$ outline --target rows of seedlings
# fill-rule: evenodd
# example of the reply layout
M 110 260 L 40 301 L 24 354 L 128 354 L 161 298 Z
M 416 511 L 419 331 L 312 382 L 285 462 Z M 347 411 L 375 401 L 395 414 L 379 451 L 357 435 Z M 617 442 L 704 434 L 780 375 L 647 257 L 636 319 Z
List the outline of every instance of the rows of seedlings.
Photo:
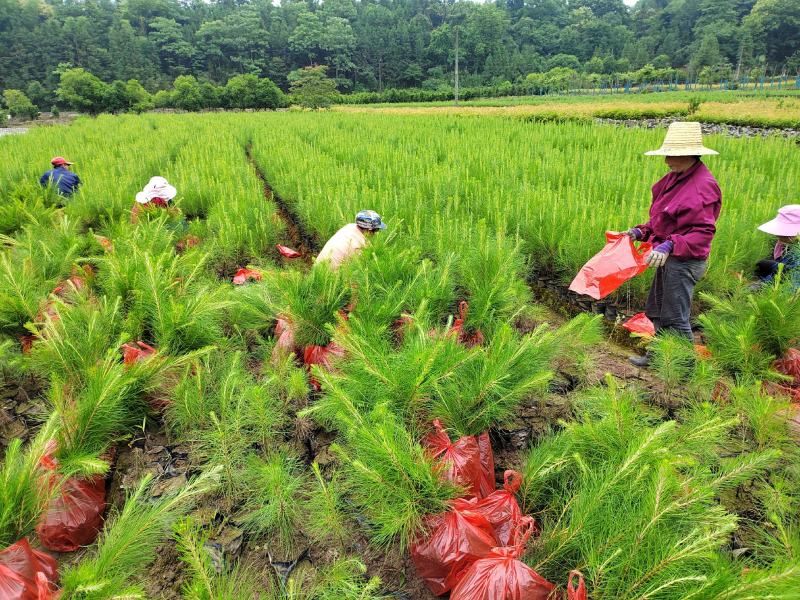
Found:
M 27 438 L 3 444 L 0 532 L 7 556 L 23 549 L 35 565 L 24 584 L 64 598 L 427 598 L 449 592 L 460 600 L 512 594 L 512 570 L 527 577 L 524 597 L 617 598 L 791 598 L 798 586 L 798 460 L 789 404 L 791 364 L 772 363 L 789 351 L 800 330 L 800 305 L 794 293 L 778 284 L 752 294 L 705 298 L 708 356 L 677 339 L 663 338 L 654 343 L 657 387 L 600 375 L 606 366 L 599 319 L 583 314 L 554 328 L 524 281 L 532 266 L 522 237 L 503 219 L 489 218 L 472 194 L 467 204 L 439 196 L 437 217 L 404 209 L 402 222 L 369 201 L 386 186 L 376 179 L 362 134 L 373 118 L 335 121 L 338 147 L 310 115 L 239 115 L 108 117 L 2 141 L 15 157 L 12 170 L 0 180 L 4 252 L 0 272 L 0 359 L 7 421 L 31 423 Z M 352 207 L 380 209 L 391 227 L 337 270 L 308 260 L 335 223 L 350 222 Z M 80 163 L 86 187 L 62 209 L 56 196 L 31 184 L 48 148 L 57 147 Z M 135 192 L 154 174 L 165 175 L 180 191 L 174 208 L 130 223 L 129 210 Z M 370 143 L 390 146 L 402 166 L 404 153 L 440 153 L 437 170 L 446 171 L 448 147 L 417 148 L 413 137 L 396 134 Z M 318 186 L 337 177 L 349 186 L 339 202 L 323 202 L 330 192 Z M 444 136 L 471 136 L 470 123 L 442 120 Z M 54 563 L 40 549 L 71 536 Z M 517 425 L 529 432 L 515 444 Z M 283 247 L 299 245 L 299 260 Z

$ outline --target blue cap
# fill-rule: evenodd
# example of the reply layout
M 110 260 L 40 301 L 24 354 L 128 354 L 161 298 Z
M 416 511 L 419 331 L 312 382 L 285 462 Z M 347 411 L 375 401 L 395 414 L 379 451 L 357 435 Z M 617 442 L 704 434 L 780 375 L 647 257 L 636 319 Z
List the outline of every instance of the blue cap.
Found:
M 380 215 L 374 211 L 370 210 L 361 210 L 356 216 L 355 222 L 357 226 L 363 229 L 374 231 L 386 229 L 386 224 L 382 222 L 382 219 Z

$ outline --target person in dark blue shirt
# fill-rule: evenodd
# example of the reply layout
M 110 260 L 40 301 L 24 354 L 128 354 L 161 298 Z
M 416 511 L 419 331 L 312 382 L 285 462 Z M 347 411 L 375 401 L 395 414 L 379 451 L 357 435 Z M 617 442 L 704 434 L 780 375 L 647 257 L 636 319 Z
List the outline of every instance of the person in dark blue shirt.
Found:
M 53 168 L 44 173 L 40 179 L 40 184 L 44 187 L 51 185 L 56 186 L 60 195 L 67 197 L 71 196 L 77 189 L 81 182 L 78 176 L 69 169 L 74 163 L 67 161 L 64 157 L 57 156 L 50 161 Z

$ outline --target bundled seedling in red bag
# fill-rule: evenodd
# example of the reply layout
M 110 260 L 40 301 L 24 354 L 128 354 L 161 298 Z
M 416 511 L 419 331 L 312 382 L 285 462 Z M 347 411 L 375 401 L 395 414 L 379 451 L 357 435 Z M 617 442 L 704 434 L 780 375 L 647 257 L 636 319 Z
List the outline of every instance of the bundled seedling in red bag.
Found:
M 469 309 L 469 304 L 465 301 L 459 302 L 459 316 L 455 319 L 450 331 L 452 334 L 457 335 L 459 342 L 468 347 L 478 346 L 484 344 L 484 337 L 480 329 L 473 332 L 467 331 L 465 327 L 467 317 Z
M 606 232 L 606 244 L 602 250 L 589 260 L 579 272 L 570 285 L 568 289 L 579 294 L 584 294 L 596 299 L 602 299 L 618 289 L 622 284 L 645 271 L 647 267 L 646 261 L 652 248 L 650 243 L 643 242 L 637 247 L 631 238 L 623 233 Z
M 55 497 L 51 499 L 36 528 L 36 532 L 41 543 L 47 549 L 59 552 L 71 552 L 94 541 L 102 528 L 106 494 L 105 479 L 102 475 L 85 478 L 70 477 L 62 484 Z M 55 448 L 52 443 L 40 464 L 51 473 L 46 485 L 53 485 L 57 479 L 56 470 L 59 464 L 53 455 Z
M 483 515 L 492 526 L 499 545 L 507 546 L 512 544 L 514 535 L 521 522 L 523 516 L 515 495 L 521 484 L 521 476 L 518 472 L 511 470 L 506 470 L 504 474 L 504 488 L 491 493 L 484 498 L 465 501 L 464 507 Z
M 336 358 L 344 356 L 345 350 L 339 346 L 335 342 L 331 342 L 325 346 L 310 345 L 304 349 L 303 358 L 304 363 L 310 372 L 311 366 L 318 365 L 328 371 L 332 370 L 332 361 Z M 311 376 L 310 381 L 313 388 L 318 391 L 322 388 L 315 377 Z
M 444 465 L 443 473 L 448 480 L 456 484 L 464 487 L 470 496 L 481 497 L 481 482 L 484 478 L 484 473 L 481 462 L 481 453 L 477 439 L 473 436 L 464 436 L 455 442 L 451 442 L 450 438 L 439 419 L 434 419 L 433 424 L 435 431 L 427 436 L 423 442 L 424 446 L 430 450 L 434 458 L 440 459 Z
M 451 593 L 450 600 L 547 600 L 556 587 L 518 559 L 524 552 L 524 547 L 534 530 L 533 518 L 527 516 L 522 518 L 516 533 L 516 545 L 493 548 L 486 557 L 476 560 L 463 574 Z
M 140 341 L 123 344 L 121 348 L 123 355 L 123 363 L 128 366 L 147 359 L 157 353 L 157 349 L 141 341 Z
M 578 571 L 573 570 L 569 574 L 567 586 L 567 600 L 588 600 L 588 594 L 583 575 Z M 578 582 L 577 586 L 574 585 L 573 578 L 577 578 Z
M 233 277 L 232 282 L 235 285 L 241 285 L 245 284 L 248 280 L 257 281 L 261 281 L 262 277 L 262 273 L 254 269 L 244 268 L 240 268 Z
M 57 563 L 51 556 L 31 548 L 26 538 L 24 538 L 0 552 L 0 600 L 49 600 L 54 598 L 55 582 L 57 578 Z
M 497 545 L 492 526 L 484 516 L 465 507 L 463 503 L 455 504 L 448 512 L 430 517 L 423 535 L 428 537 L 417 541 L 410 547 L 411 557 L 419 575 L 433 594 L 442 595 L 452 588 L 458 581 L 464 572 L 474 561 L 487 555 L 491 549 Z

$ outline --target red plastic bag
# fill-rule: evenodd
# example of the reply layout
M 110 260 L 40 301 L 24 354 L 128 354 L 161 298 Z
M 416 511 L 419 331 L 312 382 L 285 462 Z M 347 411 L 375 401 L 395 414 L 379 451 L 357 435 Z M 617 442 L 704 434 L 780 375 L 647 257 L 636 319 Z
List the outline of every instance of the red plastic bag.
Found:
M 430 591 L 436 595 L 441 595 L 453 588 L 464 572 L 474 561 L 487 555 L 497 543 L 491 526 L 484 516 L 470 510 L 455 506 L 444 514 L 431 516 L 428 520 L 425 532 L 427 539 L 419 539 L 412 544 L 410 550 L 411 558 L 420 576 Z
M 641 242 L 637 248 L 630 237 L 622 233 L 606 232 L 606 238 L 607 242 L 604 248 L 586 263 L 569 286 L 569 290 L 580 294 L 584 294 L 596 299 L 604 298 L 620 287 L 623 283 L 644 272 L 647 268 L 646 261 L 652 248 L 651 243 Z
M 58 576 L 56 560 L 47 554 L 31 548 L 26 538 L 22 539 L 0 552 L 0 600 L 49 600 L 54 598 L 55 582 Z
M 444 464 L 444 474 L 447 480 L 464 487 L 471 496 L 480 497 L 480 483 L 483 478 L 483 473 L 480 450 L 477 439 L 473 436 L 464 436 L 455 442 L 451 441 L 440 420 L 436 419 L 432 422 L 436 431 L 424 438 L 423 445 L 431 451 L 434 458 L 439 458 Z
M 495 474 L 495 468 L 492 447 L 488 431 L 476 436 L 479 449 L 481 466 L 481 478 L 479 482 L 479 497 L 483 498 L 489 495 L 496 489 Z
M 258 271 L 253 269 L 245 268 L 240 268 L 233 277 L 232 282 L 235 285 L 242 285 L 249 280 L 260 281 L 262 278 L 262 274 Z
M 123 363 L 128 366 L 144 360 L 152 356 L 157 353 L 157 349 L 141 341 L 140 341 L 123 344 L 121 348 L 123 355 Z
M 633 315 L 621 326 L 632 333 L 634 333 L 649 337 L 655 337 L 655 329 L 654 325 L 646 315 L 643 312 Z
M 450 331 L 454 334 L 458 336 L 459 342 L 468 347 L 480 345 L 484 344 L 484 337 L 481 331 L 477 329 L 474 333 L 470 333 L 464 330 L 464 326 L 468 314 L 469 306 L 466 301 L 459 302 L 459 316 L 455 319 Z
M 556 586 L 546 580 L 518 559 L 524 551 L 524 546 L 533 531 L 533 518 L 523 517 L 517 536 L 517 544 L 513 546 L 499 547 L 492 549 L 486 557 L 475 561 L 463 575 L 452 591 L 450 600 L 547 600 Z
M 292 259 L 297 258 L 301 256 L 300 252 L 289 247 L 278 244 L 275 245 L 280 254 L 286 258 Z
M 339 346 L 334 342 L 331 342 L 326 346 L 309 345 L 304 349 L 303 358 L 304 363 L 310 372 L 312 365 L 318 365 L 328 371 L 332 370 L 332 363 L 335 358 L 342 357 L 345 353 L 344 349 Z M 319 381 L 311 375 L 310 380 L 311 385 L 316 391 L 320 391 L 321 387 Z
M 55 497 L 51 499 L 36 528 L 36 532 L 43 547 L 49 550 L 60 552 L 71 552 L 94 541 L 102 528 L 106 494 L 105 478 L 99 475 L 88 478 L 70 478 L 65 481 Z M 46 485 L 52 485 L 56 477 L 55 471 L 58 467 L 58 460 L 53 456 L 55 444 L 52 440 L 40 461 L 41 466 L 53 473 Z
M 567 600 L 588 600 L 588 594 L 583 575 L 578 571 L 574 570 L 569 573 L 569 576 L 567 586 Z M 578 577 L 578 584 L 575 588 L 573 581 L 573 577 Z
M 492 526 L 496 537 L 500 546 L 507 546 L 513 544 L 515 532 L 520 525 L 523 516 L 515 495 L 521 484 L 521 476 L 518 472 L 511 470 L 506 470 L 504 474 L 504 487 L 493 492 L 484 498 L 465 501 L 464 505 L 484 516 Z

